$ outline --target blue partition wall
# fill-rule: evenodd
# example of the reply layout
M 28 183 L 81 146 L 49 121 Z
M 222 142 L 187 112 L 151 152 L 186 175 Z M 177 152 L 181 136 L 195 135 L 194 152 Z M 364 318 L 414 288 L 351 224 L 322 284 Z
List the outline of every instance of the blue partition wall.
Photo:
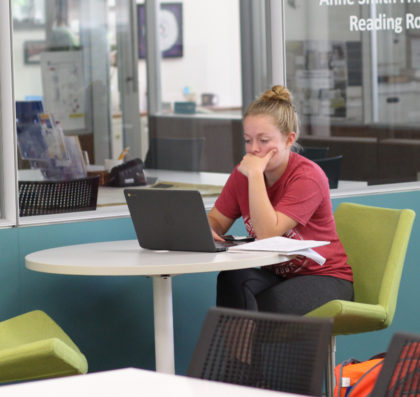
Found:
M 68 333 L 87 356 L 91 371 L 95 371 L 132 366 L 150 369 L 154 369 L 152 279 L 144 277 L 101 277 L 53 275 L 34 272 L 25 269 L 24 256 L 33 251 L 64 245 L 99 241 L 133 239 L 135 235 L 130 218 L 125 218 L 51 225 L 13 228 L 0 230 L 0 248 L 1 252 L 0 273 L 0 321 L 29 310 L 42 309 L 52 316 Z M 365 334 L 337 337 L 337 362 L 353 356 L 362 360 L 386 349 L 392 334 L 397 330 L 420 333 L 420 314 L 418 309 L 420 277 L 417 260 L 420 253 L 418 242 L 420 230 L 418 219 L 416 219 L 408 251 L 402 279 L 397 311 L 392 325 L 389 329 Z M 210 273 L 175 276 L 173 281 L 175 342 L 176 370 L 180 375 L 185 373 L 203 321 L 208 308 L 215 304 L 217 273 Z M 344 201 L 395 208 L 413 208 L 420 218 L 420 192 L 410 192 L 357 197 L 333 200 L 333 207 Z M 236 234 L 243 233 L 242 222 L 235 222 L 232 232 Z

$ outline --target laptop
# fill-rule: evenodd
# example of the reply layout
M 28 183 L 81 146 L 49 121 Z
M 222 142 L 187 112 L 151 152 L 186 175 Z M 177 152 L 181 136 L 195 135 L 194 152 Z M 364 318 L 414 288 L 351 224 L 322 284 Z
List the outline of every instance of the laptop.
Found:
M 215 242 L 213 237 L 200 192 L 195 190 L 140 189 L 125 189 L 124 193 L 128 207 L 139 243 L 142 248 L 154 250 L 163 250 L 209 252 L 225 251 L 230 246 L 235 245 L 235 241 Z

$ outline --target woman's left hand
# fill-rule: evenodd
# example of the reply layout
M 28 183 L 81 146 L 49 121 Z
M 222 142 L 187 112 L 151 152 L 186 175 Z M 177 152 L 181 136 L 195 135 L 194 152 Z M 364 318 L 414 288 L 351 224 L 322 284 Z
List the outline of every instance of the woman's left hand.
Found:
M 257 172 L 262 173 L 266 170 L 267 165 L 275 153 L 277 149 L 271 149 L 264 157 L 260 157 L 250 153 L 246 153 L 239 165 L 238 170 L 243 174 L 248 177 L 252 172 Z

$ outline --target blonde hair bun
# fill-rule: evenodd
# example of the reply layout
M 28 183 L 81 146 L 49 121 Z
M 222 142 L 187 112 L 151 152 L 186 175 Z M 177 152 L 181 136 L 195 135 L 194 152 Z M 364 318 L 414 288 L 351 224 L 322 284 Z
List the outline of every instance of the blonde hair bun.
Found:
M 292 103 L 292 96 L 290 92 L 286 87 L 279 85 L 275 85 L 270 89 L 266 91 L 261 95 L 260 100 L 263 101 L 279 101 L 286 102 L 290 104 Z
M 286 135 L 290 132 L 295 132 L 298 139 L 299 135 L 299 123 L 297 113 L 292 102 L 292 94 L 286 87 L 279 85 L 275 85 L 270 89 L 263 93 L 258 99 L 251 103 L 244 114 L 244 119 L 249 116 L 256 115 L 267 115 L 273 118 L 274 125 L 278 128 L 281 133 Z

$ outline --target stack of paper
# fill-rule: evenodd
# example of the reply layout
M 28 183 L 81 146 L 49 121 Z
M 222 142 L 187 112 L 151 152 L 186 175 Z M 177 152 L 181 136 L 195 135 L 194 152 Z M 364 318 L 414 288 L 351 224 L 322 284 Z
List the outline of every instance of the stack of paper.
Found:
M 312 249 L 313 248 L 329 244 L 330 242 L 326 241 L 304 240 L 299 240 L 277 236 L 252 242 L 231 247 L 227 250 L 232 251 L 264 251 L 277 252 L 281 255 L 293 257 L 291 256 L 301 255 L 309 258 L 315 261 L 321 265 L 325 264 L 325 258 Z

